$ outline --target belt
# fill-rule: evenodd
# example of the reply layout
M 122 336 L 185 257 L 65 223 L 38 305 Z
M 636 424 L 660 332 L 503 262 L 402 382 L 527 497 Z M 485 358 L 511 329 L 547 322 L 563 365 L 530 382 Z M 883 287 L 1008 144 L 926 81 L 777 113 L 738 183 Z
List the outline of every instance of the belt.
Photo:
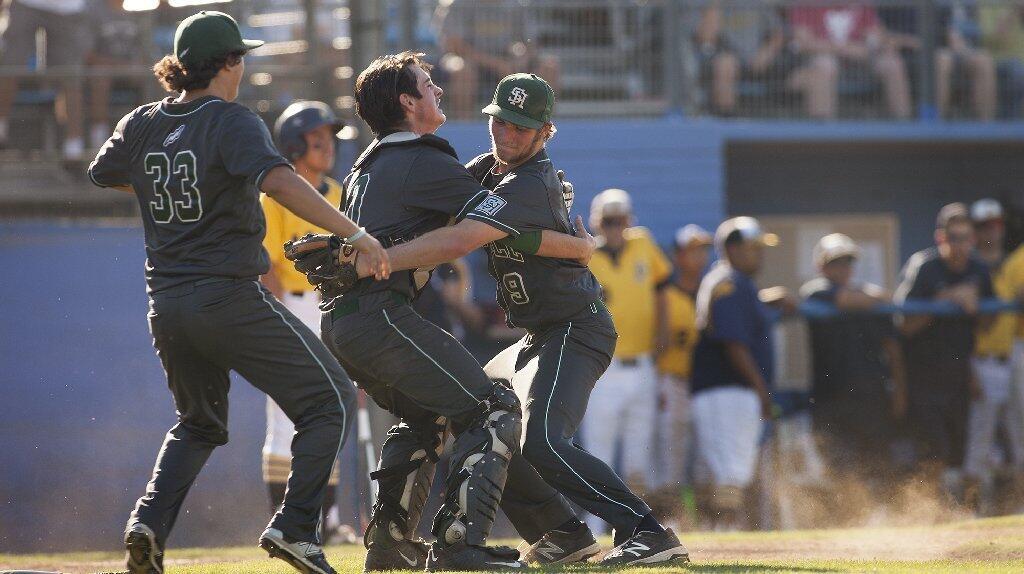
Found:
M 635 358 L 617 359 L 615 360 L 622 366 L 632 368 L 639 366 L 640 360 L 634 357 Z
M 1005 364 L 1009 362 L 1011 358 L 1006 354 L 978 354 L 975 358 L 986 360 L 993 360 L 1001 364 Z
M 291 291 L 288 293 L 292 296 L 297 297 L 303 297 L 310 291 L 306 291 L 299 290 L 295 291 Z
M 381 293 L 373 293 L 360 296 L 347 298 L 334 302 L 333 307 L 330 311 L 330 316 L 333 321 L 343 317 L 354 314 L 362 310 L 366 310 L 366 304 L 361 304 L 361 301 L 374 300 L 371 304 L 378 305 L 381 301 Z M 409 303 L 409 299 L 405 296 L 393 290 L 389 290 L 387 300 L 403 305 Z

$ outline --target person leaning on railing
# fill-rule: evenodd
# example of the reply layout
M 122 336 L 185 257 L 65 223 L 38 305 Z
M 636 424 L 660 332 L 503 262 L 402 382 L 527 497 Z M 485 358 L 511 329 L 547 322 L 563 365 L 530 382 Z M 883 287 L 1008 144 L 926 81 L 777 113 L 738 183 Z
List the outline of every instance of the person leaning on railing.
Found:
M 987 265 L 974 254 L 975 232 L 966 206 L 960 202 L 943 206 L 938 215 L 934 237 L 936 246 L 916 253 L 909 259 L 902 273 L 902 280 L 894 296 L 897 305 L 916 298 L 951 302 L 962 309 L 962 315 L 904 315 L 896 323 L 904 339 L 908 389 L 908 423 L 916 443 L 915 453 L 918 463 L 935 478 L 941 477 L 946 491 L 952 494 L 960 490 L 959 469 L 963 465 L 969 406 L 976 387 L 969 360 L 974 350 L 976 328 L 986 329 L 993 319 L 992 315 L 979 315 L 979 301 L 995 296 Z
M 803 284 L 800 298 L 833 305 L 838 314 L 809 318 L 813 372 L 811 413 L 815 429 L 827 443 L 823 452 L 831 459 L 833 472 L 840 476 L 865 479 L 873 489 L 883 487 L 892 473 L 889 450 L 897 419 L 903 418 L 906 408 L 906 394 L 902 351 L 889 314 L 869 313 L 892 300 L 880 286 L 853 280 L 853 271 L 861 253 L 860 247 L 849 237 L 839 232 L 820 238 L 813 251 L 813 260 L 821 275 Z
M 993 502 L 991 453 L 996 444 L 996 429 L 1002 422 L 1009 447 L 1006 457 L 1010 467 L 1020 471 L 1024 466 L 1024 421 L 1013 394 L 1013 371 L 1011 362 L 1014 334 L 1018 321 L 1017 314 L 1005 312 L 997 315 L 987 329 L 979 329 L 972 359 L 973 373 L 977 381 L 977 393 L 970 407 L 967 444 L 964 467 L 965 499 L 978 513 L 989 514 Z M 971 217 L 974 223 L 978 240 L 977 254 L 991 268 L 993 287 L 1001 300 L 1014 300 L 1011 273 L 1018 272 L 1018 282 L 1020 265 L 1006 266 L 1004 215 L 1002 207 L 997 200 L 985 198 L 971 205 Z

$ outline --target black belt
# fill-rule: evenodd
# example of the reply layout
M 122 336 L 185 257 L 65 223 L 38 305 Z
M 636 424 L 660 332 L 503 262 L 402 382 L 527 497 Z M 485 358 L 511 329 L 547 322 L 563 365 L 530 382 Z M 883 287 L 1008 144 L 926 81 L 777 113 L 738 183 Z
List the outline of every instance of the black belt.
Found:
M 627 367 L 633 368 L 638 366 L 640 361 L 636 358 L 628 358 L 624 359 L 616 359 L 620 365 Z
M 991 359 L 1001 364 L 1007 364 L 1010 360 L 1010 356 L 1003 354 L 979 354 L 975 356 L 980 359 Z
M 304 297 L 307 292 L 308 294 L 308 291 L 303 291 L 299 290 L 301 291 L 291 291 L 288 293 L 292 296 L 297 297 Z
M 381 301 L 380 297 L 382 293 L 373 293 L 355 297 L 348 297 L 334 302 L 330 314 L 331 319 L 335 320 L 359 312 L 365 305 L 360 304 L 360 300 L 372 299 L 372 305 L 379 305 Z M 399 304 L 409 304 L 409 298 L 393 290 L 390 290 L 386 292 L 389 294 L 388 298 L 392 301 Z

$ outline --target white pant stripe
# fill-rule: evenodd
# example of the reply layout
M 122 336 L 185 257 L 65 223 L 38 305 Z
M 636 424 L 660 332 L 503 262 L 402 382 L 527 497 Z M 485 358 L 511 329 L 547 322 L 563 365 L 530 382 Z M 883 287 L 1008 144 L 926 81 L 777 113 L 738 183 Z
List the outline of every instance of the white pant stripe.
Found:
M 551 450 L 567 468 L 587 486 L 597 494 L 608 501 L 623 507 L 635 515 L 641 517 L 643 516 L 628 506 L 612 499 L 602 493 L 579 474 L 569 464 L 554 448 L 551 441 L 548 423 L 552 400 L 556 390 L 563 356 L 568 336 L 572 328 L 572 322 L 569 322 L 566 333 L 563 338 L 563 342 L 560 351 L 552 388 L 545 410 L 545 437 L 547 444 Z
M 342 416 L 342 431 L 339 438 L 339 442 L 335 456 L 335 461 L 339 457 L 343 446 L 347 427 L 347 412 L 340 391 L 324 365 L 312 350 L 301 335 L 273 305 L 266 297 L 266 292 L 258 282 L 253 282 L 257 287 L 263 300 L 274 313 L 278 315 L 284 324 L 293 332 L 322 371 L 335 393 L 337 397 Z M 322 511 L 317 526 L 317 534 L 322 530 Z
M 479 400 L 462 385 L 457 378 L 444 368 L 434 359 L 428 354 L 411 339 L 407 336 L 391 321 L 386 309 L 383 310 L 383 313 L 385 318 L 389 325 L 401 336 L 409 342 L 412 346 L 450 378 L 468 395 L 475 401 L 479 402 Z

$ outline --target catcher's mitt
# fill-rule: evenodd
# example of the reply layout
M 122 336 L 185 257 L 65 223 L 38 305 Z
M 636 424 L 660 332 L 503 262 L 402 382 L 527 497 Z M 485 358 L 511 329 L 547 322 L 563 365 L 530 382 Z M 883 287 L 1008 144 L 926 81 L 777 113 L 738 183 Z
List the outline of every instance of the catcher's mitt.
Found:
M 292 261 L 296 270 L 306 275 L 308 281 L 327 298 L 332 298 L 350 291 L 359 279 L 356 263 L 358 253 L 352 245 L 345 244 L 338 236 L 330 234 L 307 234 L 299 238 L 286 242 L 284 246 L 285 257 Z

